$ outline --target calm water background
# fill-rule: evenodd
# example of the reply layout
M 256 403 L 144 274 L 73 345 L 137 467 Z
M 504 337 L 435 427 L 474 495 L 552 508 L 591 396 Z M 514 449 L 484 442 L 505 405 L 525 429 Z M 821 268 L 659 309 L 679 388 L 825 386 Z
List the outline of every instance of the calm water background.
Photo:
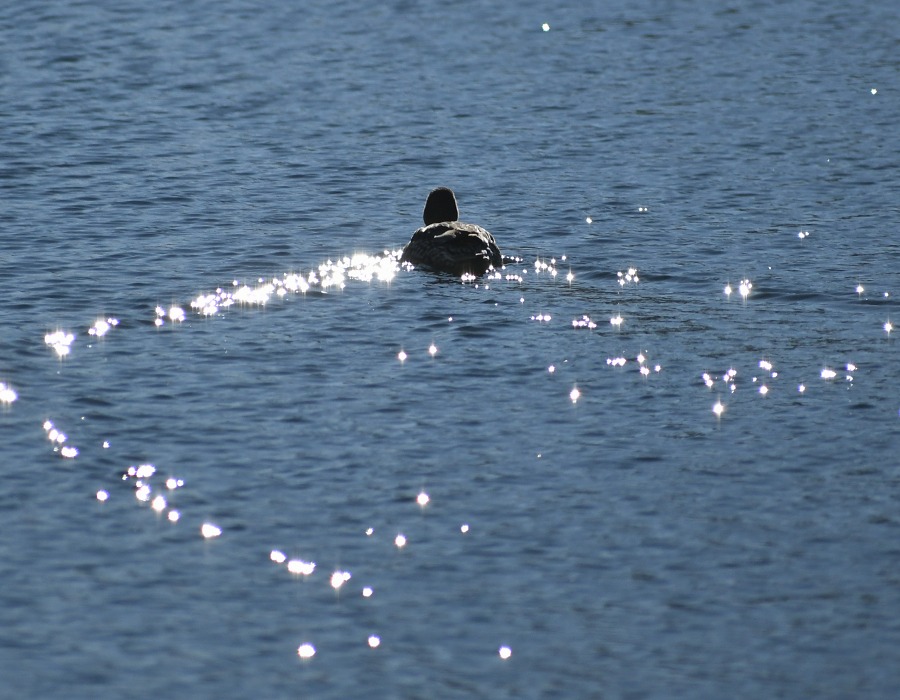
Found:
M 591 2 L 560 10 L 535 2 L 254 3 L 233 2 L 12 3 L 0 12 L 0 380 L 18 394 L 0 410 L 0 696 L 44 698 L 191 697 L 329 698 L 572 697 L 895 697 L 900 683 L 900 353 L 886 322 L 900 321 L 899 12 L 896 2 Z M 399 248 L 417 225 L 427 190 L 442 183 L 456 189 L 464 218 L 485 225 L 520 263 L 477 285 L 406 269 L 389 281 L 356 281 L 201 315 L 188 306 L 198 294 L 312 270 L 329 259 Z M 130 465 L 154 464 L 150 487 L 182 515 L 175 524 L 137 498 Z M 311 577 L 293 575 L 269 559 L 273 549 L 318 565 Z M 56 329 L 76 334 L 68 357 L 59 358 L 43 337 Z M 43 426 L 49 419 L 79 455 L 64 460 Z M 184 307 L 187 319 L 157 326 L 155 307 Z M 87 332 L 99 317 L 120 321 L 101 339 Z M 338 591 L 329 584 L 334 570 L 352 574 Z M 215 540 L 200 537 L 205 521 L 223 529 Z M 298 658 L 303 643 L 316 646 L 313 659 Z M 555 260 L 556 277 L 533 263 Z M 618 283 L 632 266 L 640 281 Z M 597 328 L 572 327 L 587 314 Z M 165 477 L 185 482 L 170 493 Z

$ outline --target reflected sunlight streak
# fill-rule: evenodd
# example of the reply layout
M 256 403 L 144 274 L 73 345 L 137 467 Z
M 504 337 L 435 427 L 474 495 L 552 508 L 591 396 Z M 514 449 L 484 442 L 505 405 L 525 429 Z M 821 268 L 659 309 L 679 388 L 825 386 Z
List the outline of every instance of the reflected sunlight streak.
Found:
M 190 307 L 201 315 L 210 316 L 235 304 L 265 306 L 274 295 L 280 298 L 290 294 L 304 294 L 311 289 L 318 289 L 324 292 L 332 289 L 343 290 L 349 280 L 371 283 L 375 281 L 391 282 L 399 270 L 400 250 L 385 250 L 379 256 L 360 253 L 343 257 L 336 261 L 329 259 L 305 275 L 292 272 L 268 280 L 261 278 L 254 284 L 242 284 L 236 280 L 232 282 L 233 292 L 219 288 L 214 293 L 200 294 L 190 302 Z

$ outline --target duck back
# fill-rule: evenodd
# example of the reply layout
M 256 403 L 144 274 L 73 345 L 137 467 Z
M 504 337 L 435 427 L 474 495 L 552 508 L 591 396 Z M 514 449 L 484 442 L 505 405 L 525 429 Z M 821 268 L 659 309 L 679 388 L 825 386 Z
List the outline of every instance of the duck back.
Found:
M 460 276 L 464 274 L 482 275 L 492 266 L 499 269 L 502 265 L 502 255 L 492 235 L 482 227 L 472 224 L 455 221 L 446 221 L 427 225 L 415 231 L 410 241 L 404 249 L 400 260 L 403 261 Z

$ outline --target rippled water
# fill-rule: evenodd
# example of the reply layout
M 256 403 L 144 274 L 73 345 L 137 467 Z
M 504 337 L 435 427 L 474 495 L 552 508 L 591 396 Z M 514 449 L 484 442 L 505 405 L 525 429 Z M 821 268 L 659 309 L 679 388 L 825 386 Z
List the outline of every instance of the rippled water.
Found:
M 892 697 L 900 683 L 900 488 L 897 320 L 900 199 L 896 129 L 900 16 L 894 3 L 760 2 L 696 7 L 657 2 L 585 3 L 564 11 L 525 4 L 402 2 L 366 8 L 342 0 L 311 8 L 233 2 L 121 3 L 108 10 L 69 0 L 0 10 L 0 280 L 0 581 L 0 695 L 14 697 Z M 487 279 L 467 282 L 399 267 L 395 254 L 417 226 L 427 191 L 440 183 L 455 188 L 464 218 L 485 225 L 518 263 Z

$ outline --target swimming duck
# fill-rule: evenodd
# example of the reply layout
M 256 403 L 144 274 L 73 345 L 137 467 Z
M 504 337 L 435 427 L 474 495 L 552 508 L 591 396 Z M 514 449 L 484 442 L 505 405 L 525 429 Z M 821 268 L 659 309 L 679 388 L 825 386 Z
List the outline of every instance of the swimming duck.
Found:
M 457 275 L 469 274 L 482 275 L 492 266 L 499 268 L 503 265 L 502 255 L 492 235 L 482 227 L 458 221 L 458 208 L 454 192 L 448 187 L 438 187 L 430 192 L 425 205 L 423 216 L 425 226 L 415 231 L 402 253 L 401 261 Z

